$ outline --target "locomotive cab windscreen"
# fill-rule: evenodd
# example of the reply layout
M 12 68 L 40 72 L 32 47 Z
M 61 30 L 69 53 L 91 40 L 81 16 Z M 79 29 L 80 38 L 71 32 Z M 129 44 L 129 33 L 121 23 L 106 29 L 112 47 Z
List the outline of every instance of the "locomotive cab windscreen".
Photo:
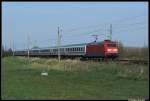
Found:
M 118 53 L 118 48 L 116 43 L 109 42 L 111 43 L 107 43 L 106 46 L 106 52 L 114 53 Z

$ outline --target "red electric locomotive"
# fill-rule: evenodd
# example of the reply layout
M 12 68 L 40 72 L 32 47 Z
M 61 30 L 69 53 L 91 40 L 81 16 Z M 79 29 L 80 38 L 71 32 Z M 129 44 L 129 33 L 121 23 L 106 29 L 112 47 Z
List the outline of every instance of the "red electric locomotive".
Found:
M 87 44 L 86 49 L 86 55 L 84 56 L 90 57 L 94 57 L 109 58 L 114 58 L 118 57 L 118 50 L 117 43 L 109 40 L 103 40 L 105 41 L 95 43 Z

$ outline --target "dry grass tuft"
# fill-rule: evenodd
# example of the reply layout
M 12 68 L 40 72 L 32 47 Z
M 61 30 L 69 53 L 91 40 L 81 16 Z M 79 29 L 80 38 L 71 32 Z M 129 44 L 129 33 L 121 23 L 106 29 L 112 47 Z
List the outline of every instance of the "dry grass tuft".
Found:
M 119 77 L 128 78 L 137 79 L 141 79 L 143 76 L 144 72 L 144 68 L 141 66 L 134 65 L 130 66 L 125 66 L 127 65 L 120 67 L 118 71 L 118 75 Z

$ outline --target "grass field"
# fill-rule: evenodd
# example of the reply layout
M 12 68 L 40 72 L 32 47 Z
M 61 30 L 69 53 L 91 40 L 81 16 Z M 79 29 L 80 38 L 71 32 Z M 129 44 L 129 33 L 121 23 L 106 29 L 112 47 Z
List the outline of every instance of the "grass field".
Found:
M 149 66 L 147 65 L 126 64 L 104 63 L 84 62 L 77 60 L 63 60 L 59 62 L 55 59 L 46 59 L 34 58 L 30 58 L 30 62 L 26 58 L 20 57 L 6 57 L 2 59 L 1 74 L 2 86 L 1 84 L 2 99 L 101 99 L 99 100 L 108 99 L 118 99 L 141 98 L 149 96 L 149 84 L 148 86 L 149 80 Z M 41 76 L 41 71 L 47 71 L 49 76 Z

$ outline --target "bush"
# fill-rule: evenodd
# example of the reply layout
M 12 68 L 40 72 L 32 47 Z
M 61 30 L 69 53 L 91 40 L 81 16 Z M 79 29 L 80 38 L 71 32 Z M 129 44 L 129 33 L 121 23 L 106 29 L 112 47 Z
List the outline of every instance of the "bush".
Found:
M 119 48 L 118 46 L 119 50 L 119 58 L 124 59 L 124 58 L 131 59 L 142 59 L 146 60 L 144 59 L 149 60 L 149 52 L 148 47 L 145 47 L 145 46 L 141 48 L 139 47 L 124 47 L 122 43 L 120 41 L 119 43 Z
M 12 56 L 13 54 L 13 52 L 11 48 L 7 49 L 9 50 L 4 50 L 3 46 L 2 48 L 2 57 Z

